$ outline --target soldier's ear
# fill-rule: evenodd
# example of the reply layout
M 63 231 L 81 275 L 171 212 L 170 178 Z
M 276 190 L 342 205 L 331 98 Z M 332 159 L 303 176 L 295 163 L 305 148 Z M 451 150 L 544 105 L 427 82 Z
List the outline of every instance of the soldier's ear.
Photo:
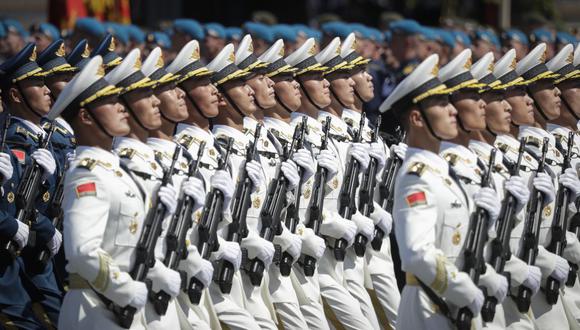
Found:
M 77 116 L 78 121 L 81 125 L 85 125 L 87 126 L 92 125 L 94 120 L 89 112 L 86 108 L 81 108 Z
M 23 96 L 18 89 L 14 87 L 10 87 L 8 92 L 9 100 L 12 103 L 22 103 L 22 99 L 21 99 Z
M 414 108 L 410 110 L 407 119 L 408 117 L 409 126 L 412 127 L 424 127 L 423 118 L 419 110 L 415 108 Z

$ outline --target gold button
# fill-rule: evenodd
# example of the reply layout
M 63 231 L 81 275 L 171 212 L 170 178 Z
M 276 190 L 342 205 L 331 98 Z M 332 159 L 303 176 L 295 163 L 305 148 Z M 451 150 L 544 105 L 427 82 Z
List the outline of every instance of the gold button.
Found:
M 533 161 L 532 160 L 531 156 L 527 155 L 525 155 L 525 159 L 529 162 Z
M 268 147 L 269 145 L 269 143 L 266 139 L 263 143 L 265 147 Z
M 304 194 L 304 198 L 306 199 L 310 198 L 311 193 L 311 189 L 310 186 L 308 186 L 305 191 Z
M 195 223 L 199 223 L 199 220 L 200 222 L 202 216 L 202 212 L 198 210 L 199 211 L 196 211 L 194 215 L 194 219 Z
M 122 175 L 123 175 L 121 171 L 117 170 L 116 169 L 115 174 L 117 177 L 122 177 Z
M 134 219 L 132 219 L 129 225 L 129 231 L 131 234 L 135 234 L 136 233 L 138 228 L 138 224 L 136 220 Z
M 333 189 L 337 189 L 339 184 L 338 179 L 339 178 L 335 177 L 332 182 L 333 188 Z
M 186 239 L 185 242 L 186 247 L 187 247 L 191 244 L 189 239 Z
M 113 277 L 115 280 L 119 278 L 118 277 L 120 276 L 120 273 L 118 272 L 114 272 L 113 275 Z
M 42 197 L 43 202 L 45 202 L 45 203 L 49 201 L 50 197 L 50 193 L 48 191 L 44 193 Z
M 543 212 L 545 217 L 549 217 L 552 213 L 552 210 L 550 205 L 548 205 L 544 208 Z
M 459 245 L 461 241 L 461 233 L 459 231 L 455 231 L 452 237 L 452 241 L 453 245 Z
M 157 168 L 157 164 L 154 162 L 150 162 L 150 165 L 153 170 L 156 170 Z
M 213 148 L 209 150 L 209 155 L 211 156 L 215 156 L 215 151 Z
M 253 200 L 252 205 L 253 207 L 257 209 L 258 208 L 261 206 L 261 201 L 260 197 L 257 197 Z
M 450 186 L 452 185 L 452 180 L 448 178 L 445 178 L 444 180 L 447 185 Z
M 15 195 L 12 191 L 7 194 L 7 200 L 9 203 L 13 203 L 15 199 Z

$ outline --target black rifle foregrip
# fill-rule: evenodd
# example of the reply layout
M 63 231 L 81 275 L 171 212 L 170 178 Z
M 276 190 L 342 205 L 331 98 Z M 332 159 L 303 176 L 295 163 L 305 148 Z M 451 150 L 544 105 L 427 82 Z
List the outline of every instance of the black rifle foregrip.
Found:
M 485 300 L 481 311 L 482 319 L 486 322 L 491 322 L 494 318 L 496 310 L 496 307 L 498 302 L 496 298 L 492 296 L 487 296 Z
M 228 261 L 224 260 L 222 266 L 221 272 L 219 273 L 219 277 L 217 281 L 218 285 L 220 288 L 221 292 L 225 294 L 229 294 L 231 292 L 232 284 L 234 273 L 234 268 L 232 264 Z
M 287 252 L 284 252 L 280 261 L 279 266 L 281 275 L 285 277 L 289 276 L 291 271 L 293 262 L 294 260 L 292 256 Z
M 374 235 L 374 237 L 372 241 L 371 242 L 371 247 L 376 251 L 380 251 L 383 241 L 385 233 L 384 232 L 381 228 L 375 226 Z
M 365 236 L 361 234 L 357 234 L 355 237 L 354 248 L 355 252 L 358 257 L 363 257 L 366 251 L 366 245 L 368 242 L 368 238 Z
M 155 310 L 158 315 L 165 315 L 167 311 L 170 298 L 170 295 L 163 291 L 162 291 L 155 293 L 153 297 L 152 296 L 151 301 Z
M 335 241 L 334 249 L 333 250 L 334 256 L 337 261 L 344 261 L 346 253 L 347 243 L 347 242 L 344 238 L 340 238 Z
M 516 298 L 516 304 L 518 308 L 518 310 L 522 313 L 527 313 L 530 307 L 532 294 L 532 290 L 522 285 L 519 289 L 518 294 Z
M 558 299 L 560 286 L 560 282 L 551 276 L 549 276 L 546 282 L 545 293 L 546 300 L 548 304 L 553 305 L 557 303 Z
M 467 330 L 471 329 L 471 322 L 473 318 L 473 314 L 471 310 L 467 307 L 463 307 L 459 310 L 458 315 L 456 321 L 456 325 L 458 329 L 459 330 Z
M 260 285 L 262 281 L 265 268 L 265 267 L 264 263 L 260 260 L 256 258 L 251 261 L 249 270 L 248 270 L 247 274 L 250 278 L 250 282 L 255 286 L 260 286 Z
M 310 277 L 312 277 L 315 271 L 316 267 L 316 260 L 314 257 L 307 255 L 304 256 L 303 268 L 305 276 Z
M 198 305 L 201 299 L 202 294 L 205 286 L 204 285 L 200 280 L 193 276 L 190 280 L 188 287 L 187 292 L 188 297 L 191 303 L 195 305 Z

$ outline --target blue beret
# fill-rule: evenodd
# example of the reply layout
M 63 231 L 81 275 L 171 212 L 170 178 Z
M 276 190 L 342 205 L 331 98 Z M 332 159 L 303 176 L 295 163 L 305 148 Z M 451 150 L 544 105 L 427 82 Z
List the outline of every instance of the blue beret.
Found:
M 429 41 L 439 41 L 440 39 L 438 34 L 433 28 L 427 27 L 421 27 L 421 29 L 419 33 L 418 33 L 424 40 Z
M 557 43 L 566 44 L 570 43 L 573 44 L 574 48 L 576 46 L 577 40 L 573 35 L 567 32 L 560 31 L 556 33 L 556 41 Z
M 119 41 L 124 44 L 127 44 L 129 41 L 129 34 L 128 32 L 123 25 L 117 23 L 111 22 L 105 22 L 103 24 L 105 28 L 106 32 L 111 34 Z
M 383 33 L 379 30 L 374 28 L 368 27 L 367 29 L 370 33 L 370 39 L 374 41 L 374 42 L 381 43 L 385 41 L 385 38 Z
M 36 24 L 31 26 L 30 29 L 30 33 L 40 33 L 44 34 L 49 37 L 53 41 L 60 38 L 60 32 L 54 25 L 45 22 L 45 23 Z
M 442 42 L 451 49 L 455 47 L 455 40 L 454 36 L 450 31 L 442 29 L 438 29 L 438 32 L 440 36 Z
M 507 41 L 512 40 L 518 41 L 524 45 L 528 45 L 529 44 L 527 36 L 521 31 L 517 29 L 508 29 L 510 30 L 506 30 L 502 35 L 502 38 Z
M 337 36 L 339 35 L 340 31 L 340 30 L 344 28 L 344 23 L 337 21 L 330 21 L 332 22 L 328 22 L 321 25 L 321 31 L 325 34 L 332 37 Z
M 392 32 L 389 30 L 387 30 L 383 32 L 385 42 L 390 43 L 392 39 Z
M 476 30 L 474 34 L 474 40 L 482 40 L 491 43 L 493 43 L 493 38 L 491 34 L 490 34 L 488 30 L 480 29 L 478 30 Z
M 210 35 L 210 36 L 222 39 L 226 39 L 227 35 L 224 26 L 218 23 L 208 23 L 204 25 L 205 36 Z
M 126 29 L 129 35 L 129 39 L 137 43 L 144 43 L 145 39 L 145 34 L 138 26 L 131 24 L 125 26 Z
M 274 37 L 274 39 L 282 39 L 286 42 L 296 42 L 296 40 L 298 36 L 297 29 L 294 27 L 284 24 L 279 24 L 271 27 L 272 32 Z
M 539 42 L 554 43 L 555 41 L 554 35 L 548 30 L 544 28 L 540 28 L 533 30 L 530 35 L 530 41 L 536 43 L 534 42 Z
M 241 40 L 242 36 L 242 29 L 237 27 L 228 27 L 224 30 L 226 30 L 226 38 L 228 41 L 235 40 Z
M 260 39 L 264 40 L 269 43 L 273 43 L 273 34 L 271 29 L 267 26 L 265 24 L 253 22 L 246 22 L 242 28 L 248 33 L 255 39 Z
M 369 28 L 362 24 L 358 23 L 352 23 L 348 25 L 349 30 L 342 30 L 342 34 L 345 36 L 340 36 L 344 38 L 351 32 L 355 32 L 355 33 L 358 38 L 365 39 L 371 39 L 373 34 L 371 30 Z
M 90 58 L 90 54 L 88 48 L 87 40 L 83 39 L 77 43 L 77 44 L 71 51 L 66 58 L 66 59 L 71 66 L 78 68 L 80 70 L 89 62 Z
M 87 17 L 78 19 L 75 23 L 75 30 L 79 30 L 98 38 L 102 38 L 106 33 L 104 26 L 100 22 L 93 18 Z
M 293 27 L 298 35 L 302 34 L 304 38 L 305 37 L 308 37 L 308 32 L 310 29 L 311 28 L 303 24 L 294 24 Z
M 169 36 L 166 33 L 158 31 L 154 31 L 156 32 L 149 33 L 147 36 L 147 42 L 150 43 L 154 44 L 162 48 L 163 49 L 167 49 L 171 47 L 171 40 Z
M 414 20 L 406 19 L 402 19 L 404 20 L 393 21 L 395 22 L 390 23 L 389 29 L 394 33 L 398 33 L 412 35 L 419 34 L 422 32 L 421 25 L 417 22 Z
M 493 45 L 499 49 L 501 46 L 500 40 L 496 33 L 492 31 L 488 31 L 489 34 Z
M 18 33 L 21 37 L 27 37 L 28 33 L 24 28 L 21 23 L 17 20 L 9 18 L 5 18 L 2 22 L 6 31 L 8 32 L 10 31 Z
M 173 27 L 174 32 L 178 32 L 183 33 L 191 37 L 196 40 L 203 40 L 205 36 L 203 28 L 200 23 L 192 19 L 175 19 Z
M 472 46 L 471 45 L 471 40 L 468 34 L 462 31 L 456 30 L 451 32 L 456 42 L 458 42 L 462 44 L 466 47 Z
M 35 61 L 36 57 L 36 47 L 34 43 L 28 43 L 19 53 L 0 64 L 0 88 L 5 89 L 15 83 L 15 82 L 35 77 L 42 74 L 42 70 Z

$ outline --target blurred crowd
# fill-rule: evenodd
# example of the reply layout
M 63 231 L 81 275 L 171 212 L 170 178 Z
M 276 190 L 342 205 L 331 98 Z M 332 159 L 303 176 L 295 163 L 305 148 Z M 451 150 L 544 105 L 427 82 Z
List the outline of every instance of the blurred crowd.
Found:
M 521 60 L 533 47 L 542 42 L 547 44 L 547 62 L 563 47 L 569 43 L 576 45 L 580 39 L 578 35 L 565 31 L 558 31 L 549 25 L 536 27 L 527 33 L 515 28 L 499 31 L 492 28 L 479 26 L 459 20 L 445 19 L 441 27 L 420 25 L 417 21 L 393 15 L 381 23 L 382 29 L 355 23 L 333 20 L 317 23 L 317 28 L 303 24 L 266 24 L 259 22 L 248 21 L 240 27 L 228 27 L 216 22 L 203 23 L 187 18 L 176 19 L 158 31 L 129 24 L 121 24 L 113 22 L 102 22 L 94 18 L 86 17 L 77 20 L 73 29 L 62 31 L 50 23 L 37 23 L 27 28 L 17 20 L 9 18 L 0 20 L 0 63 L 16 54 L 30 41 L 35 41 L 39 54 L 53 41 L 60 38 L 65 39 L 65 48 L 67 55 L 81 42 L 87 41 L 87 47 L 92 53 L 110 33 L 114 38 L 114 52 L 123 58 L 132 49 L 139 48 L 144 59 L 156 46 L 162 49 L 166 63 L 170 63 L 185 44 L 192 40 L 199 40 L 202 63 L 209 63 L 227 43 L 233 43 L 235 47 L 246 33 L 251 35 L 255 54 L 259 56 L 278 39 L 283 39 L 286 55 L 297 49 L 310 37 L 317 41 L 317 51 L 323 48 L 335 37 L 346 38 L 351 31 L 357 33 L 357 50 L 363 57 L 371 59 L 368 69 L 373 79 L 375 97 L 365 105 L 370 120 L 374 120 L 378 114 L 378 106 L 392 91 L 394 87 L 422 61 L 432 54 L 439 54 L 441 67 L 467 47 L 472 50 L 474 63 L 491 50 L 494 54 L 496 62 L 508 49 L 516 49 L 516 60 Z M 384 121 L 387 126 L 393 121 Z M 389 132 L 393 127 L 384 127 Z

